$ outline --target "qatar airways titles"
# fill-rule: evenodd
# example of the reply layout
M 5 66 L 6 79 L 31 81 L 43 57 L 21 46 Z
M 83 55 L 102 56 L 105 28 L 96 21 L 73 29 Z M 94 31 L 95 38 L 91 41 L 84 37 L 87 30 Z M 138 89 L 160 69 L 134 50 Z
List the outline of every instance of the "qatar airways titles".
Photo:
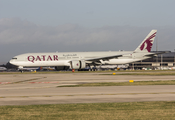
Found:
M 27 57 L 28 61 L 35 63 L 33 62 L 36 61 L 58 61 L 58 56 L 56 55 L 51 55 L 53 56 L 49 55 L 48 56 L 46 55 L 42 55 L 34 57 L 35 56 L 31 55 Z

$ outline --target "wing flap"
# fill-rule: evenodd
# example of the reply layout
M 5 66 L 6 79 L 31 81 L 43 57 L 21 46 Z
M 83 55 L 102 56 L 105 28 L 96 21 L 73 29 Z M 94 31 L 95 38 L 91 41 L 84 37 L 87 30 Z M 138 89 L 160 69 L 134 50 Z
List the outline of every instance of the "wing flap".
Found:
M 91 61 L 96 62 L 102 60 L 107 60 L 117 58 L 123 56 L 122 54 L 120 55 L 116 55 L 110 56 L 100 57 L 88 59 L 85 59 L 85 61 Z

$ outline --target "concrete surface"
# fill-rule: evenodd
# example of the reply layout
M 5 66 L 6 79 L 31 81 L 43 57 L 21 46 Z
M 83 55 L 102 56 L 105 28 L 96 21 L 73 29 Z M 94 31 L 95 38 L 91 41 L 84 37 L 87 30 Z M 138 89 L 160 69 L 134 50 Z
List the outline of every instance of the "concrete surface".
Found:
M 77 84 L 93 82 L 125 82 L 131 80 L 137 81 L 160 80 L 174 80 L 175 76 L 144 76 L 138 75 L 140 76 L 128 75 L 102 75 L 98 73 L 62 73 L 58 74 L 10 74 L 6 75 L 0 74 L 0 105 L 24 105 L 47 104 L 53 104 L 76 103 L 88 103 L 111 102 L 129 102 L 152 101 L 175 101 L 175 85 L 162 85 L 140 86 L 123 86 L 89 87 L 58 87 L 56 86 L 64 85 Z

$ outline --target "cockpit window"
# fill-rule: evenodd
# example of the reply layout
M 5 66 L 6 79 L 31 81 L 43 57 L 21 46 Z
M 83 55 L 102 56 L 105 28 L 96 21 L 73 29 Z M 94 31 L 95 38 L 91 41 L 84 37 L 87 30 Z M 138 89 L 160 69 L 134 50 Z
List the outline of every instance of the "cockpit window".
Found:
M 18 59 L 16 58 L 11 58 L 14 59 Z

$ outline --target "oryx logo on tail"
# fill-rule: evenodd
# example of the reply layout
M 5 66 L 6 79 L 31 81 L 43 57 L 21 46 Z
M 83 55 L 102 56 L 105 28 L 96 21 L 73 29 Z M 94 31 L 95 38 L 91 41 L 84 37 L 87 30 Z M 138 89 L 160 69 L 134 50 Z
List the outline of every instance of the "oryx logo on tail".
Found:
M 155 33 L 150 36 L 150 37 L 146 39 L 142 45 L 140 47 L 141 52 L 143 49 L 147 49 L 148 52 L 150 52 L 153 44 L 153 40 L 150 40 L 156 36 L 156 31 Z
M 136 49 L 135 52 L 150 52 L 153 45 L 154 40 L 157 32 L 157 30 L 152 30 L 146 37 L 142 42 Z

